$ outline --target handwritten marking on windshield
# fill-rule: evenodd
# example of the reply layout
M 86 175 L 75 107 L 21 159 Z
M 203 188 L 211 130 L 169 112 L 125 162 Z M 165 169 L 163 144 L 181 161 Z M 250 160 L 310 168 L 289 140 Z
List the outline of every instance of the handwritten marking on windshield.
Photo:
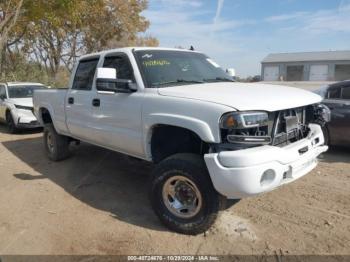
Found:
M 148 60 L 150 61 L 145 61 L 144 60 L 143 65 L 147 67 L 152 66 L 161 66 L 170 65 L 171 63 L 169 61 L 165 60 Z

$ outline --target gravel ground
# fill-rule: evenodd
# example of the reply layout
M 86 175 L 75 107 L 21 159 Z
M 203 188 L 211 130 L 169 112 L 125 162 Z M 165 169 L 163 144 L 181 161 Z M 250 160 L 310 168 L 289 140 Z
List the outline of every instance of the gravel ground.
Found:
M 50 162 L 44 154 L 40 132 L 27 132 L 15 135 L 7 134 L 4 127 L 0 127 L 0 254 L 204 254 L 269 254 L 273 255 L 302 254 L 350 254 L 350 149 L 333 149 L 321 157 L 319 166 L 310 174 L 293 183 L 261 196 L 242 200 L 222 213 L 215 226 L 206 233 L 196 236 L 186 236 L 170 232 L 161 225 L 151 209 L 147 194 L 148 175 L 153 166 L 144 162 L 131 160 L 123 155 L 93 146 L 85 144 L 73 148 L 73 155 L 70 159 L 58 163 Z

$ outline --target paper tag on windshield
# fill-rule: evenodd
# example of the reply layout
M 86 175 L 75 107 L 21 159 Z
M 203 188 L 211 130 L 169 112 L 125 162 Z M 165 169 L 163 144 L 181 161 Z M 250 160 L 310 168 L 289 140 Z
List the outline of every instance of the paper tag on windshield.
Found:
M 141 57 L 143 58 L 152 58 L 153 55 L 151 54 L 146 54 Z
M 209 58 L 206 59 L 206 60 L 215 67 L 218 68 L 220 67 L 218 64 L 211 59 Z

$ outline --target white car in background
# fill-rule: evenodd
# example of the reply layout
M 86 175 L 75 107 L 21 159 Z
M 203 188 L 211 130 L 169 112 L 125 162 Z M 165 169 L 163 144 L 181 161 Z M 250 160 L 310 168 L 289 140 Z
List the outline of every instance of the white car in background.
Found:
M 32 98 L 33 96 L 34 90 L 47 88 L 43 84 L 37 83 L 11 82 L 6 83 L 0 83 L 0 121 L 7 124 L 8 129 L 10 133 L 16 133 L 17 129 L 28 128 L 36 128 L 41 127 L 40 123 L 37 120 L 33 113 L 33 102 Z

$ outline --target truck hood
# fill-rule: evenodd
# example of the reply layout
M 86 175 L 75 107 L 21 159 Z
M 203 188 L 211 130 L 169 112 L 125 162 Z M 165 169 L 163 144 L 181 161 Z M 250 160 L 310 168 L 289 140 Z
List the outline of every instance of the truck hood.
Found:
M 242 111 L 254 110 L 271 111 L 269 112 L 280 110 L 299 107 L 311 104 L 318 103 L 322 100 L 320 96 L 311 92 L 297 88 L 277 85 L 262 84 L 240 83 L 221 82 L 219 83 L 210 83 L 187 85 L 159 88 L 158 91 L 159 95 L 199 100 L 220 104 L 232 107 L 237 110 Z
M 17 105 L 29 107 L 33 107 L 33 99 L 31 98 L 10 98 L 12 99 L 8 99 L 7 101 L 12 104 Z

